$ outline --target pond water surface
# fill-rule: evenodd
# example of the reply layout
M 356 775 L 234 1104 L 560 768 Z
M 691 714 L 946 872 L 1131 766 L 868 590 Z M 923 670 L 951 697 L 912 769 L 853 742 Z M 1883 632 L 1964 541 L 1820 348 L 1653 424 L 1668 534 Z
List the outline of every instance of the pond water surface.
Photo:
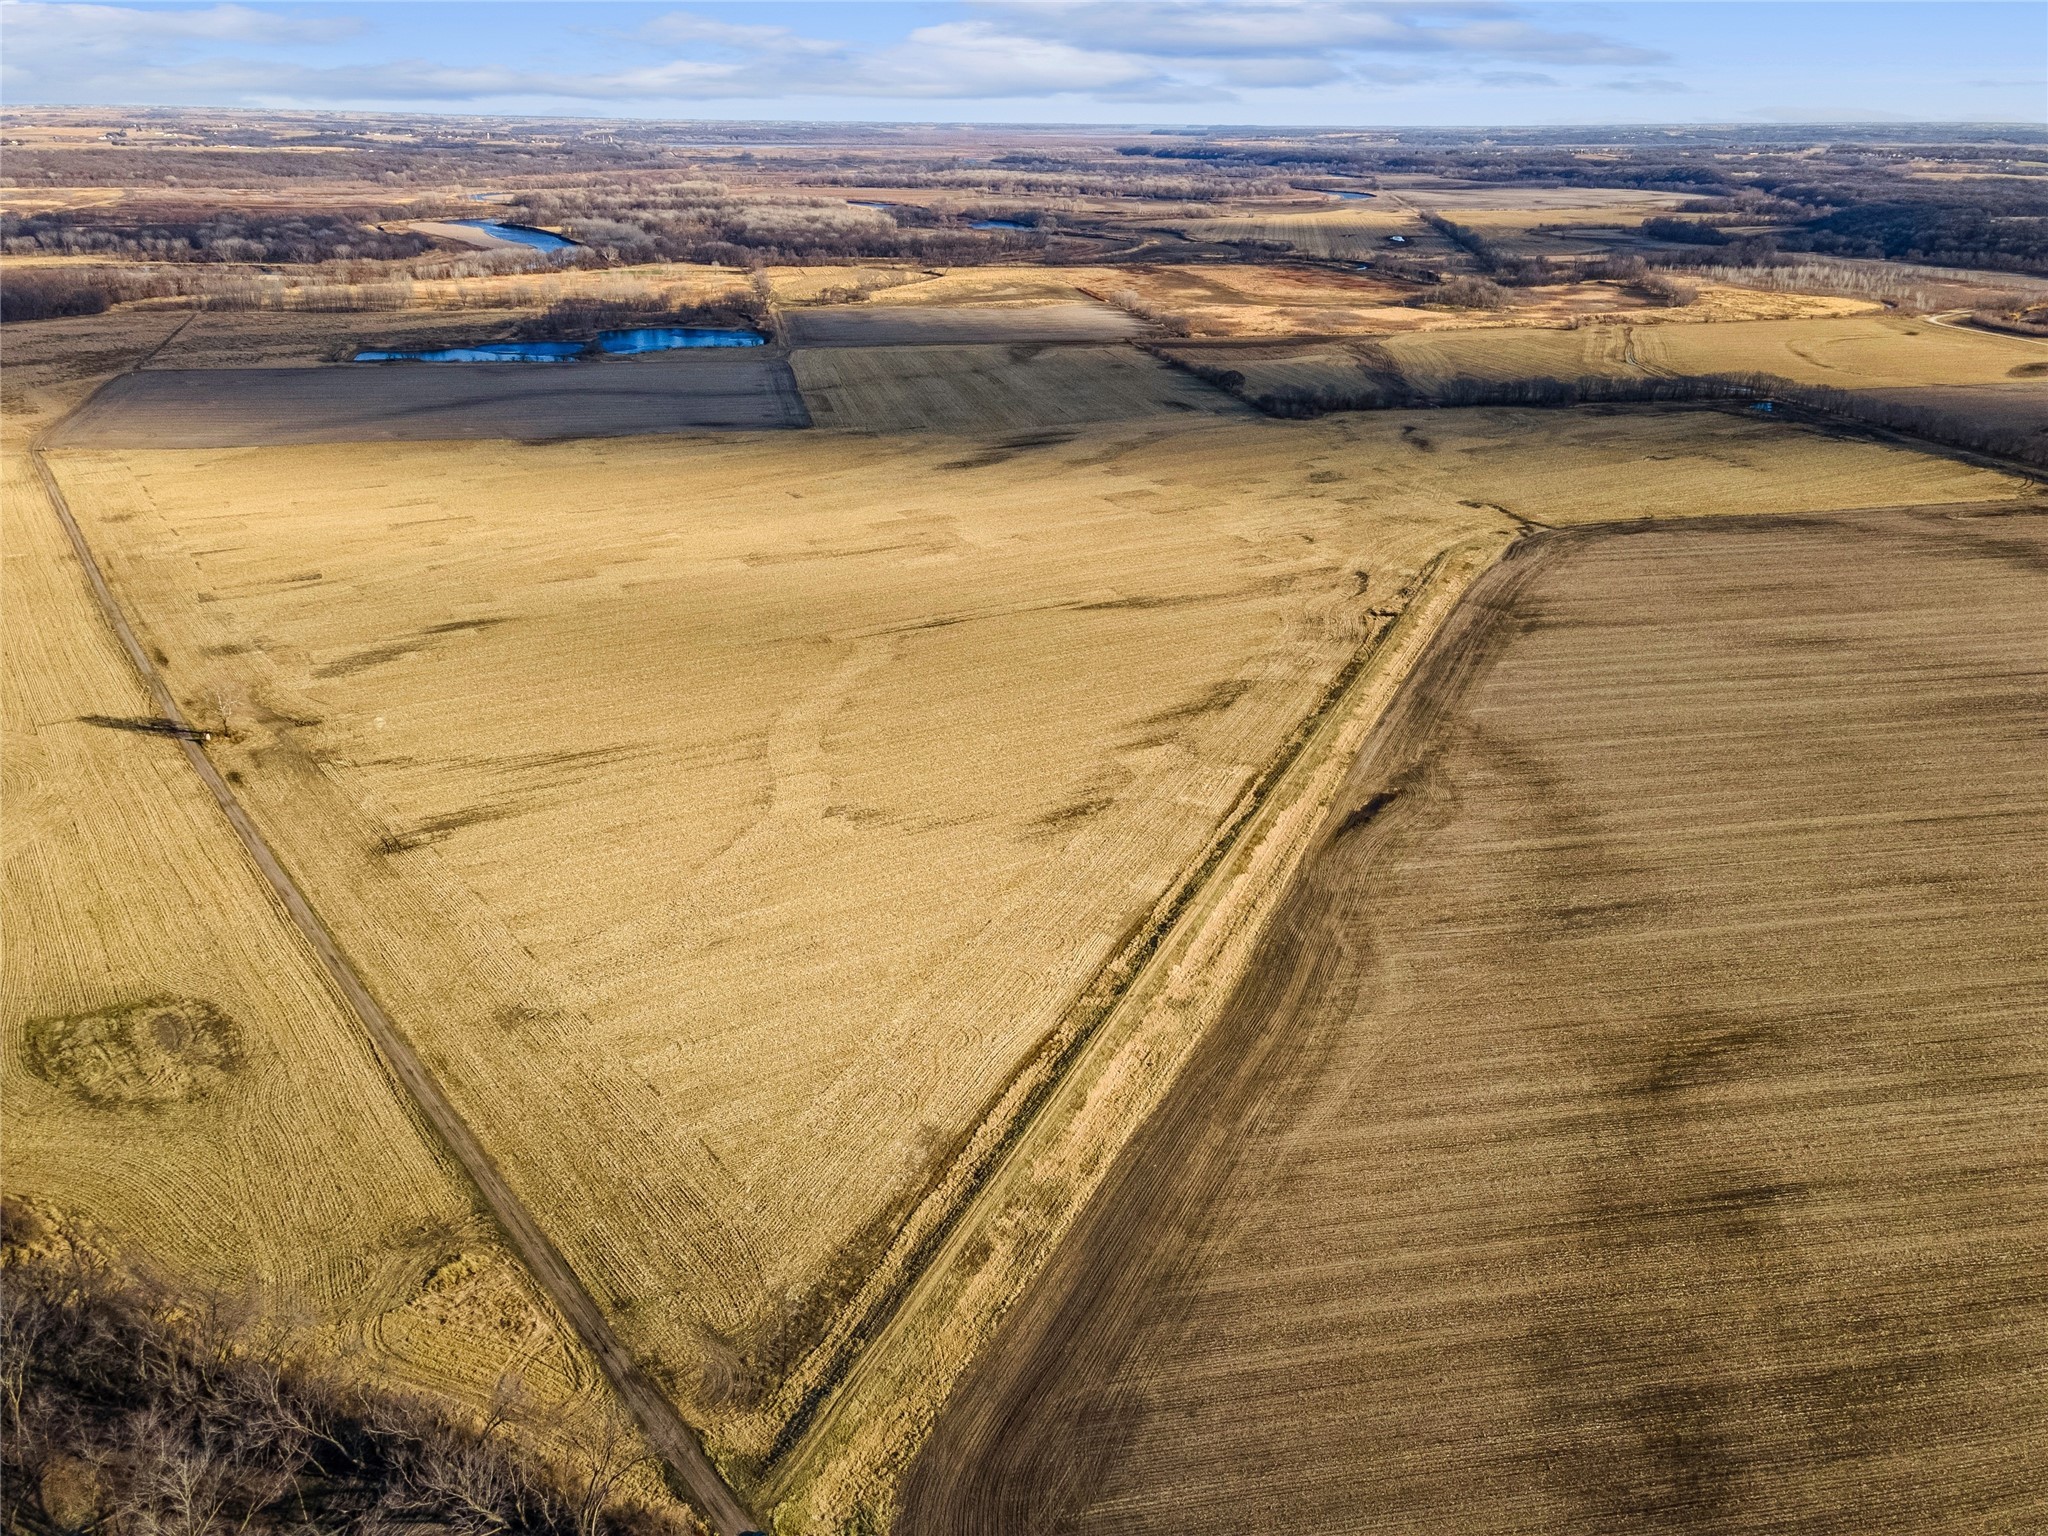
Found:
M 476 228 L 497 238 L 541 250 L 558 251 L 578 248 L 576 242 L 550 232 L 528 226 L 489 220 L 470 219 L 451 221 L 465 227 Z
M 766 336 L 750 330 L 670 327 L 605 331 L 598 335 L 596 344 L 600 351 L 609 354 L 631 354 L 678 349 L 758 346 L 765 343 Z
M 974 222 L 970 226 L 971 228 L 981 230 L 1028 230 L 1035 227 L 1022 221 L 1000 219 L 991 219 Z
M 1333 196 L 1345 200 L 1365 200 L 1374 198 L 1376 194 L 1367 192 L 1347 191 L 1340 190 L 1332 192 Z
M 533 341 L 529 342 L 494 342 L 424 351 L 364 351 L 356 353 L 353 362 L 412 361 L 470 363 L 497 362 L 566 362 L 574 360 L 585 352 L 587 344 L 580 342 Z

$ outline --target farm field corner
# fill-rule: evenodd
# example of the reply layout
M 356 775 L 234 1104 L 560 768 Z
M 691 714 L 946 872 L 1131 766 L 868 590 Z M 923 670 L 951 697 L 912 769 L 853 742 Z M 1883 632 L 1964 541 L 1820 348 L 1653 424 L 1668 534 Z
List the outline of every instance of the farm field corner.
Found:
M 214 751 L 351 956 L 626 1337 L 738 1476 L 759 1468 L 817 1375 L 819 1353 L 987 1112 L 1354 656 L 1398 616 L 1439 554 L 1535 523 L 2010 498 L 2015 481 L 1939 459 L 1710 412 L 1488 412 L 1347 417 L 1306 425 L 1240 420 L 1100 425 L 1021 437 L 731 439 L 51 453 L 51 464 L 189 713 L 230 733 Z M 957 1366 L 913 1322 L 881 1377 L 908 1370 L 925 1384 L 884 1408 L 861 1397 L 783 1472 L 819 1485 L 814 1510 L 867 1497 L 881 1446 L 898 1444 Z

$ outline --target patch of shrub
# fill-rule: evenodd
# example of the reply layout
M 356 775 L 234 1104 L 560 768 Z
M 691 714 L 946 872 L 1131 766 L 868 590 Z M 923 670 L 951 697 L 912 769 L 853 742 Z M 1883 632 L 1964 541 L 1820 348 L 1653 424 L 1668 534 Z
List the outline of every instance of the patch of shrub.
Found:
M 1415 302 L 1432 307 L 1495 310 L 1506 308 L 1509 302 L 1507 293 L 1498 283 L 1486 278 L 1467 276 L 1454 276 L 1446 279 L 1439 285 L 1418 298 Z
M 1722 230 L 1705 222 L 1665 216 L 1659 216 L 1644 220 L 1640 227 L 1642 233 L 1651 239 L 1682 244 L 1721 246 L 1730 244 L 1730 237 Z
M 57 270 L 30 271 L 0 274 L 0 324 L 104 313 L 119 296 L 108 283 Z
M 1652 304 L 1664 307 L 1682 307 L 1695 301 L 1700 293 L 1698 284 L 1663 274 L 1652 273 L 1631 285 L 1636 292 Z
M 0 1522 L 9 1533 L 96 1532 L 111 1536 L 228 1532 L 259 1536 L 314 1532 L 526 1532 L 541 1536 L 685 1536 L 678 1519 L 619 1498 L 623 1479 L 644 1460 L 635 1438 L 616 1425 L 592 1441 L 573 1468 L 547 1466 L 515 1443 L 503 1410 L 466 1423 L 427 1403 L 327 1378 L 239 1334 L 218 1307 L 199 1306 L 121 1275 L 62 1237 L 38 1210 L 11 1200 L 5 1211 L 6 1269 L 0 1314 Z

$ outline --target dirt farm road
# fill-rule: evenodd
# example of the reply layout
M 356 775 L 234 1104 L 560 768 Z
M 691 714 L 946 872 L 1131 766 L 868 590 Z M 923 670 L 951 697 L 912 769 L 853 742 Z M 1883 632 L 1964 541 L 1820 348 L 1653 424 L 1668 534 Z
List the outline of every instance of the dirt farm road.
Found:
M 695 1433 L 632 1357 L 565 1258 L 537 1223 L 405 1037 L 366 988 L 324 924 L 204 750 L 201 734 L 189 725 L 161 673 L 128 622 L 38 445 L 30 449 L 45 491 L 107 620 L 165 720 L 178 730 L 179 745 L 257 867 L 349 1005 L 397 1081 L 471 1181 L 506 1240 L 597 1361 L 621 1401 L 673 1475 L 722 1536 L 746 1536 L 761 1529 L 710 1460 Z

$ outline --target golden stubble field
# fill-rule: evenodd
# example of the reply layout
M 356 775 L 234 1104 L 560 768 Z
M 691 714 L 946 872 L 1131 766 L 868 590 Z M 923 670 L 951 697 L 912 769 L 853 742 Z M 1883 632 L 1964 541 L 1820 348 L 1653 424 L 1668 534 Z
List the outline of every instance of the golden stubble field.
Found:
M 1231 1006 L 947 1411 L 910 1481 L 900 1532 L 1303 1530 L 1343 1532 L 1980 1532 L 2034 1529 L 2044 1513 L 2048 1277 L 2041 1266 L 2048 995 L 2048 782 L 2041 773 L 2048 521 L 2039 503 L 1658 526 L 1538 541 L 1485 576 L 1375 736 Z
M 1800 316 L 1683 324 L 1684 311 L 1607 315 L 1571 330 L 1512 326 L 1446 326 L 1418 333 L 1380 336 L 1372 343 L 1376 360 L 1389 361 L 1419 388 L 1452 377 L 1680 376 L 1760 372 L 1799 382 L 1848 389 L 1941 389 L 1995 385 L 2048 392 L 2028 370 L 2048 355 L 2048 349 L 2029 339 L 1943 324 L 1929 318 L 1876 312 L 1860 301 L 1749 294 L 1760 301 L 1789 298 L 1816 310 Z M 1362 355 L 1354 343 L 1331 341 L 1304 345 L 1214 346 L 1173 343 L 1174 355 L 1244 373 L 1251 394 L 1286 384 L 1317 385 L 1356 376 Z M 1828 305 L 1864 312 L 1828 314 Z M 1709 290 L 1702 303 L 1724 291 Z
M 402 446 L 52 453 L 53 467 L 190 713 L 233 734 L 212 749 L 351 957 L 626 1337 L 743 1478 L 815 1391 L 833 1386 L 849 1339 L 915 1257 L 903 1244 L 964 1196 L 959 1155 L 1209 847 L 1221 822 L 1425 588 L 1435 613 L 1527 519 L 1536 522 L 2004 497 L 2013 482 L 1941 461 L 1710 414 L 1471 412 L 1286 424 L 1182 415 L 1042 431 Z M 1061 1183 L 976 1215 L 942 1285 L 919 1292 L 831 1418 L 776 1466 L 795 1526 L 819 1529 L 877 1500 L 963 1359 L 1193 1035 L 1200 1011 L 1183 999 L 1091 1077 L 1096 1096 L 1035 1167 Z M 1455 579 L 1425 576 L 1454 548 L 1471 551 Z
M 358 1375 L 479 1407 L 516 1380 L 524 1428 L 560 1454 L 603 1415 L 603 1387 L 591 1362 L 498 1242 L 467 1188 L 443 1163 L 171 740 L 129 728 L 155 711 L 100 616 L 26 452 L 29 432 L 91 387 L 96 370 L 131 364 L 179 321 L 65 322 L 10 341 L 4 508 L 7 579 L 4 685 L 5 919 L 15 953 L 1 990 L 0 1081 L 6 1126 L 10 1240 L 46 1248 L 75 1246 L 147 1272 L 202 1305 L 207 1297 Z

